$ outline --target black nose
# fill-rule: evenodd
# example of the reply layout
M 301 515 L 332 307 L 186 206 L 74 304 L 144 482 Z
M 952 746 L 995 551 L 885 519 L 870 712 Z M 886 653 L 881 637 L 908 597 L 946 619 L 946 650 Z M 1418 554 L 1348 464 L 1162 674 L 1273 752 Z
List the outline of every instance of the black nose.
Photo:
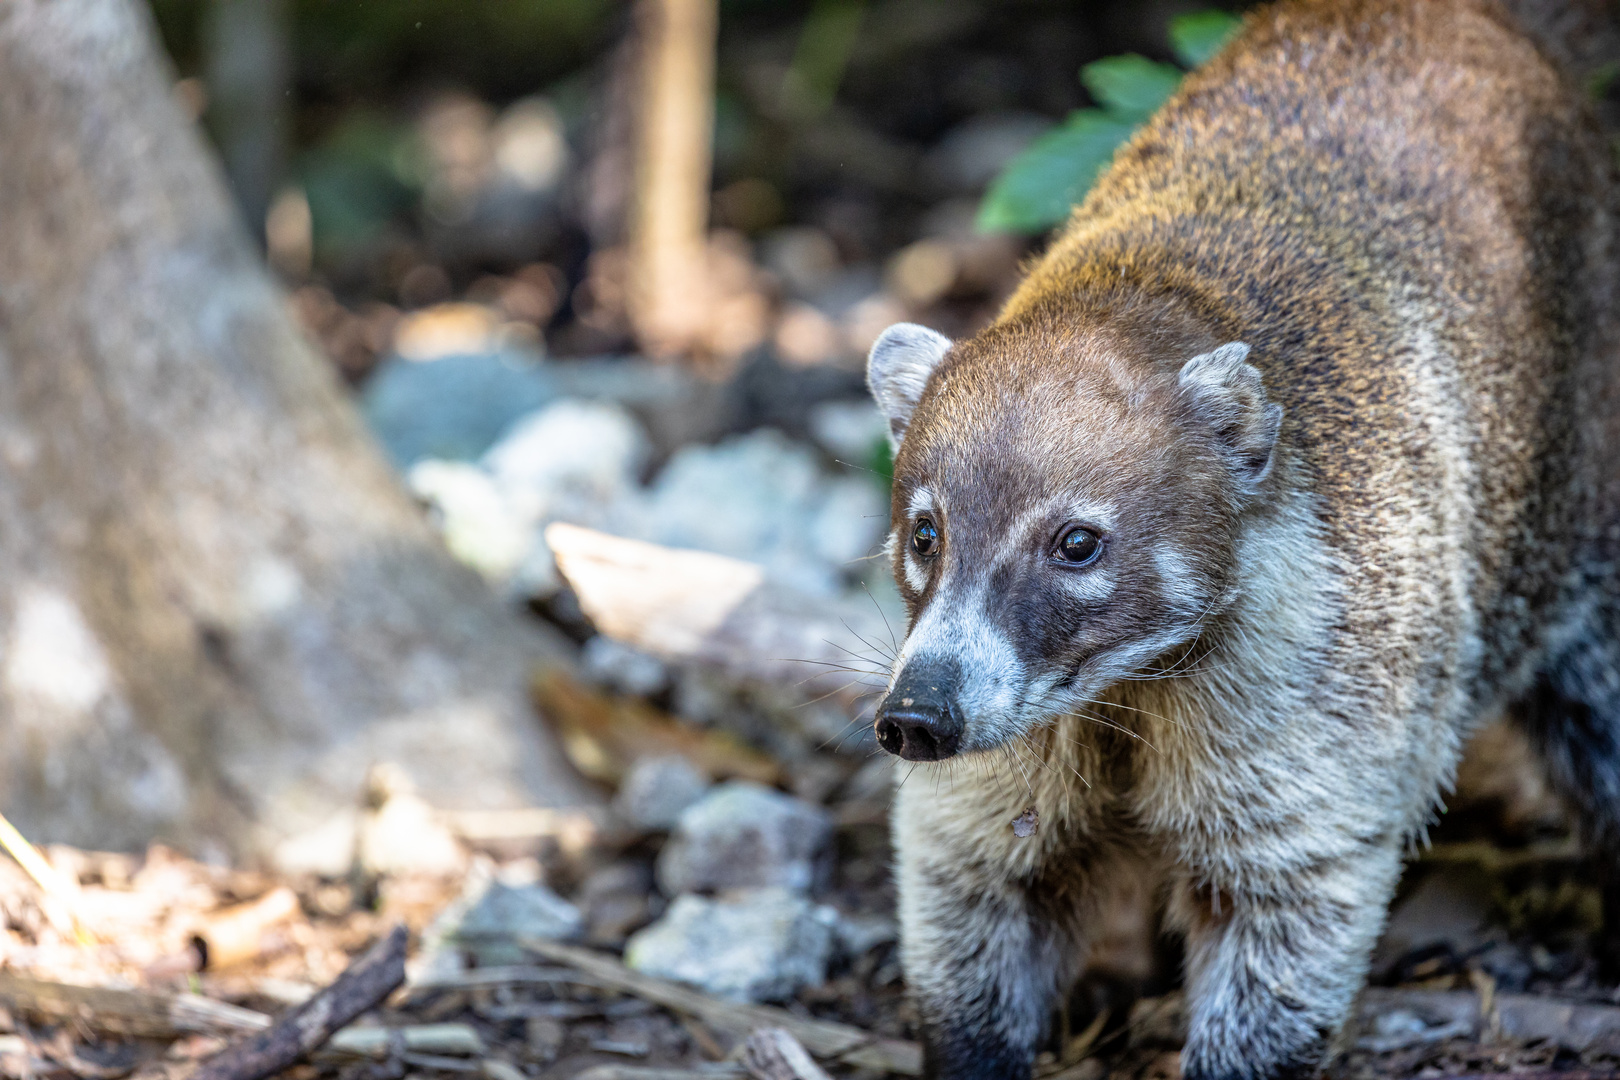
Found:
M 932 761 L 945 759 L 957 754 L 964 726 L 952 702 L 955 680 L 951 664 L 934 664 L 907 665 L 877 711 L 874 728 L 879 745 L 886 751 L 910 761 Z

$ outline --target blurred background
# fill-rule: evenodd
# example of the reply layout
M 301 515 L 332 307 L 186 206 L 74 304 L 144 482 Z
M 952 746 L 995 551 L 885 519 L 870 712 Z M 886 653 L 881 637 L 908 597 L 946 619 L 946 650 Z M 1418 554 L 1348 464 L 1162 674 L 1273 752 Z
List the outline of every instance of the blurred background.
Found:
M 856 597 L 899 619 L 887 566 L 874 557 L 886 531 L 887 440 L 864 390 L 864 354 L 884 327 L 912 319 L 957 337 L 983 327 L 1016 283 L 1020 267 L 1125 135 L 1172 90 L 1181 70 L 1214 49 L 1235 19 L 1204 4 L 938 0 L 675 0 L 637 4 L 574 0 L 348 4 L 320 0 L 154 0 L 152 7 L 178 77 L 174 93 L 217 146 L 243 217 L 290 296 L 292 315 L 341 373 L 377 435 L 460 559 L 575 637 L 589 633 L 541 535 L 556 520 L 762 563 L 774 580 L 814 595 Z M 1107 130 L 1061 144 L 1064 122 L 1108 117 Z

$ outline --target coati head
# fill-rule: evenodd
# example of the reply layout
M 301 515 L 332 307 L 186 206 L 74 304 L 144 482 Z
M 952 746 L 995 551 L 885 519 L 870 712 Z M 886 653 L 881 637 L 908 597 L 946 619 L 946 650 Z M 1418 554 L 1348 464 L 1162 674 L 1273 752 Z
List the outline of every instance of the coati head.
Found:
M 1071 709 L 1197 638 L 1208 620 L 1233 601 L 1233 551 L 1244 512 L 1260 496 L 1271 469 L 1282 410 L 1268 399 L 1244 343 L 1213 344 L 1208 335 L 1065 329 L 1055 324 L 998 325 L 961 344 L 912 323 L 893 326 L 876 341 L 869 356 L 868 385 L 888 422 L 895 456 L 890 555 L 911 622 L 874 724 L 882 748 L 909 760 L 935 760 L 996 747 Z

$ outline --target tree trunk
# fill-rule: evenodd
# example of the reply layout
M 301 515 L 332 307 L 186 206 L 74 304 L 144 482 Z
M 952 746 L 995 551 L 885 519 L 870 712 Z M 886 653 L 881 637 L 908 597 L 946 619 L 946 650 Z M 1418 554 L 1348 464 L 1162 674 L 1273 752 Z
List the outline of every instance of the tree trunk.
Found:
M 478 580 L 449 560 L 376 451 L 330 371 L 293 328 L 230 205 L 219 170 L 174 102 L 145 6 L 135 0 L 7 0 L 0 8 L 0 805 L 33 839 L 125 848 L 159 837 L 200 851 L 340 868 L 366 769 L 385 759 L 402 765 L 432 803 L 464 809 L 593 802 L 527 704 L 526 680 L 533 663 L 562 657 L 561 645 L 499 606 Z

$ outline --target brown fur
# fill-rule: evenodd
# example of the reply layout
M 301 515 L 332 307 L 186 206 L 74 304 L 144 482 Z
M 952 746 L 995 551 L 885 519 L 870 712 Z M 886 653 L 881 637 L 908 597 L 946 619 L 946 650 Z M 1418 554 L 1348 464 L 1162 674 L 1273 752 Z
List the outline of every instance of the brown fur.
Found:
M 1489 0 L 1280 4 L 1250 16 L 1241 38 L 1197 74 L 1120 155 L 990 328 L 923 367 L 920 394 L 898 394 L 875 349 L 872 376 L 897 431 L 894 560 L 913 625 L 895 674 L 922 660 L 989 680 L 964 721 L 963 756 L 919 765 L 896 806 L 906 958 L 937 1076 L 1022 1075 L 1053 999 L 1080 969 L 1100 887 L 1124 872 L 1165 880 L 1171 917 L 1187 934 L 1192 1028 L 1184 1063 L 1188 1077 L 1275 1077 L 1314 1070 L 1357 990 L 1408 840 L 1426 822 L 1476 718 L 1527 699 L 1534 735 L 1599 837 L 1620 857 L 1620 425 L 1615 180 L 1608 152 L 1571 80 Z M 1086 572 L 1051 567 L 1050 539 L 1077 520 L 1106 534 L 1105 558 Z M 1264 391 L 1239 369 L 1205 395 L 1187 383 L 1188 359 L 1243 341 Z M 919 513 L 940 527 L 943 552 L 925 566 L 906 548 Z M 1100 682 L 1071 711 L 1041 704 L 1091 670 Z M 1161 650 L 1127 673 L 1097 660 L 1136 643 Z M 1029 802 L 1040 808 L 1041 832 L 1018 841 L 1006 825 Z M 1267 401 L 1283 408 L 1275 449 L 1259 425 Z

